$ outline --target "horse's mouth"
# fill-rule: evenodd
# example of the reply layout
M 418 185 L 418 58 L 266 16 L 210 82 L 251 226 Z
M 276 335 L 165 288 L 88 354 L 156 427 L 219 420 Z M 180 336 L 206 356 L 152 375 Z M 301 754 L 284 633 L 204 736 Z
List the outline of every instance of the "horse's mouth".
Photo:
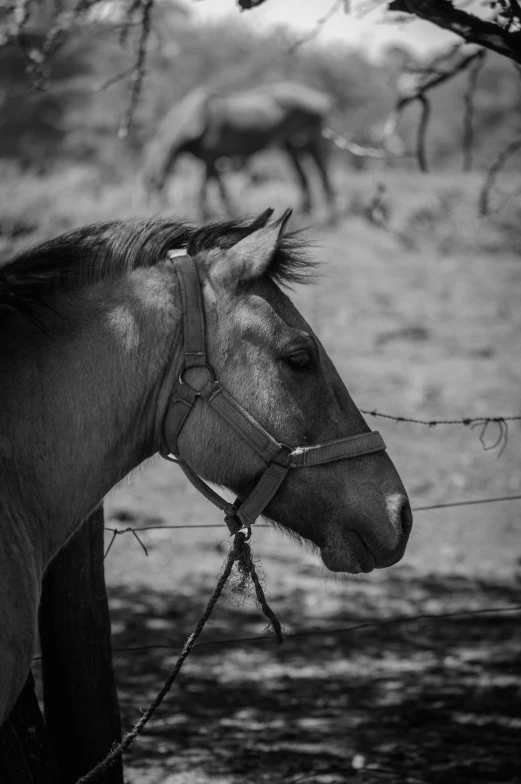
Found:
M 376 566 L 375 559 L 362 538 L 357 532 L 352 529 L 346 532 L 345 537 L 347 540 L 348 550 L 344 547 L 340 548 L 334 545 L 325 545 L 320 548 L 321 557 L 324 564 L 330 571 L 339 572 L 345 572 L 353 574 L 364 573 L 368 573 L 374 570 Z

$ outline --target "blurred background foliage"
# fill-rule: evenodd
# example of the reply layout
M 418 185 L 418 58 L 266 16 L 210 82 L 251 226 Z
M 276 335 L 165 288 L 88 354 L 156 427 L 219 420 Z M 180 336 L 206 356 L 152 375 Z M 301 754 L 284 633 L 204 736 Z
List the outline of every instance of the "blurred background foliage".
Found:
M 238 89 L 278 80 L 296 80 L 322 88 L 333 96 L 336 108 L 330 122 L 335 131 L 361 144 L 374 144 L 396 97 L 404 67 L 414 65 L 413 55 L 401 45 L 389 45 L 376 62 L 370 62 L 363 53 L 340 43 L 321 44 L 320 37 L 292 51 L 293 38 L 284 27 L 270 32 L 253 32 L 242 25 L 239 15 L 209 24 L 194 23 L 186 7 L 165 1 L 154 8 L 152 34 L 148 46 L 147 74 L 131 137 L 123 143 L 117 139 L 118 118 L 124 114 L 129 94 L 128 79 L 119 79 L 102 89 L 112 78 L 129 70 L 134 60 L 138 29 L 132 29 L 123 37 L 117 15 L 104 13 L 78 24 L 52 58 L 48 90 L 36 90 L 26 75 L 26 60 L 21 49 L 14 44 L 0 48 L 0 158 L 15 160 L 24 169 L 35 167 L 42 174 L 64 161 L 92 162 L 103 169 L 104 177 L 119 177 L 140 167 L 142 146 L 150 139 L 160 118 L 193 87 L 204 84 L 217 89 Z M 479 79 L 475 100 L 475 166 L 483 168 L 510 138 L 521 130 L 520 99 L 521 82 L 517 65 L 490 52 Z M 433 110 L 428 132 L 429 163 L 441 168 L 461 167 L 464 101 L 469 76 L 464 73 L 432 92 Z M 44 1 L 38 21 L 23 36 L 24 47 L 43 38 L 52 23 Z M 408 148 L 413 148 L 419 109 L 412 105 L 401 119 L 399 130 Z M 365 161 L 349 157 L 350 164 L 360 169 Z

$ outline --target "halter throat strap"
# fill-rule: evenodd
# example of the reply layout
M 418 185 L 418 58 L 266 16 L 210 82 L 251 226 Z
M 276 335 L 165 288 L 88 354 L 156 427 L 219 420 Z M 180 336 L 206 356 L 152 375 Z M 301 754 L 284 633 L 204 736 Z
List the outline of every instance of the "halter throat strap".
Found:
M 210 501 L 225 513 L 225 520 L 232 534 L 244 527 L 250 528 L 271 500 L 285 479 L 290 469 L 308 467 L 385 450 L 385 444 L 379 432 L 370 432 L 304 447 L 292 447 L 279 442 L 247 411 L 235 399 L 215 378 L 213 370 L 207 359 L 203 296 L 196 265 L 192 257 L 184 252 L 173 251 L 168 255 L 174 259 L 180 287 L 183 325 L 183 363 L 179 375 L 179 382 L 170 402 L 163 424 L 163 434 L 160 454 L 179 465 L 193 485 Z M 178 438 L 198 398 L 213 409 L 263 461 L 266 467 L 250 493 L 243 501 L 238 497 L 232 505 L 206 484 L 179 454 Z M 194 369 L 198 369 L 198 373 L 189 373 Z

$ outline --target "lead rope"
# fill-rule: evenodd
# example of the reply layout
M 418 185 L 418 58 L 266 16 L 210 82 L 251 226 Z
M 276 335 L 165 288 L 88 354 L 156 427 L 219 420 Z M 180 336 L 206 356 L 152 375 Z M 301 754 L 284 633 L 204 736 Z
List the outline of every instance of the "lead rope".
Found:
M 115 761 L 131 744 L 142 731 L 171 688 L 184 662 L 188 656 L 211 614 L 219 598 L 236 562 L 243 579 L 249 575 L 253 583 L 257 599 L 263 613 L 267 617 L 275 635 L 278 645 L 283 642 L 283 634 L 280 621 L 268 604 L 254 565 L 251 549 L 248 543 L 249 537 L 242 530 L 235 533 L 234 541 L 221 576 L 201 618 L 198 622 L 193 632 L 186 641 L 174 667 L 169 674 L 159 692 L 136 724 L 108 754 L 105 758 L 86 774 L 77 780 L 76 784 L 84 784 L 95 781 L 99 776 L 110 768 Z

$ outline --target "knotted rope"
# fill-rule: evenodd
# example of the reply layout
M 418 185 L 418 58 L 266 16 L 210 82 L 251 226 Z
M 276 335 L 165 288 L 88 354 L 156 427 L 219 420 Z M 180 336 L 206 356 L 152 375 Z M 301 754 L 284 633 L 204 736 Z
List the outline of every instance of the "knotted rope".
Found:
M 279 646 L 283 640 L 282 628 L 279 620 L 268 604 L 254 565 L 251 549 L 247 541 L 249 537 L 242 530 L 235 533 L 234 541 L 223 570 L 216 587 L 204 611 L 193 632 L 186 641 L 174 667 L 169 674 L 159 692 L 141 717 L 129 732 L 125 734 L 121 742 L 115 745 L 105 758 L 86 774 L 77 780 L 76 784 L 86 784 L 97 780 L 99 776 L 110 768 L 115 761 L 131 744 L 142 731 L 171 688 L 184 662 L 188 656 L 211 614 L 219 598 L 236 562 L 241 576 L 245 580 L 250 577 L 254 586 L 257 599 L 262 611 L 267 618 L 274 632 Z

